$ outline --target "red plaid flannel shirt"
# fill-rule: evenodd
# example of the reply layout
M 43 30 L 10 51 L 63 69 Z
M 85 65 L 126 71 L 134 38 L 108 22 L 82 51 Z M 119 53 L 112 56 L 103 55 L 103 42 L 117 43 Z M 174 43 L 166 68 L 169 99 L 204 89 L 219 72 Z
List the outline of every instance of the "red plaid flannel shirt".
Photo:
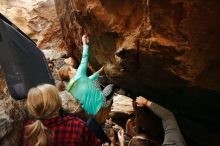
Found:
M 63 117 L 56 117 L 51 119 L 43 120 L 42 121 L 45 126 L 53 132 L 51 139 L 50 137 L 50 142 L 49 146 L 101 146 L 101 141 L 95 137 L 95 135 L 90 132 L 85 122 L 80 119 L 76 117 L 70 116 L 67 116 Z M 27 122 L 30 123 L 32 122 Z

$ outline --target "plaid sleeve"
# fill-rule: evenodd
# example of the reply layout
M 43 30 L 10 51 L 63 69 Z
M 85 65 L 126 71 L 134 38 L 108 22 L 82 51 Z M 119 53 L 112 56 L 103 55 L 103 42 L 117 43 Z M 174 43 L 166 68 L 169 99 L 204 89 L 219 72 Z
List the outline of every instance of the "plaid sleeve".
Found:
M 100 140 L 95 137 L 95 135 L 90 132 L 87 126 L 86 125 L 83 129 L 83 131 L 84 135 L 83 133 L 84 139 L 83 137 L 86 146 L 89 146 L 87 145 L 92 146 L 101 146 L 102 144 Z

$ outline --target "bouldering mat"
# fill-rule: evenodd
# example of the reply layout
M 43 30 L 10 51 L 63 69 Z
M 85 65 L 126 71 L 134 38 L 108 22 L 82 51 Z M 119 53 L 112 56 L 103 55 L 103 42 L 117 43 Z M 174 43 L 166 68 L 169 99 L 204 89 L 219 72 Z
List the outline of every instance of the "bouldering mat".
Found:
M 55 84 L 51 73 L 47 66 L 47 62 L 43 53 L 29 37 L 18 28 L 10 22 L 7 18 L 0 14 L 0 64 L 3 70 L 6 82 L 10 93 L 13 98 L 18 100 L 26 98 L 27 93 L 29 89 L 40 84 L 47 83 L 51 84 Z

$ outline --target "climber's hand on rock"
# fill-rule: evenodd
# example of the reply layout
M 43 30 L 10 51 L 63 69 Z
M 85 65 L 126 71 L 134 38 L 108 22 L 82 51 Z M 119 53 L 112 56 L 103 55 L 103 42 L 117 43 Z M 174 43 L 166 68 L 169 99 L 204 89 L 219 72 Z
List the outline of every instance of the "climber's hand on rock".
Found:
M 83 45 L 85 45 L 89 43 L 89 39 L 88 35 L 83 35 L 82 38 Z
M 100 73 L 104 71 L 104 66 L 103 66 L 96 72 L 99 73 Z

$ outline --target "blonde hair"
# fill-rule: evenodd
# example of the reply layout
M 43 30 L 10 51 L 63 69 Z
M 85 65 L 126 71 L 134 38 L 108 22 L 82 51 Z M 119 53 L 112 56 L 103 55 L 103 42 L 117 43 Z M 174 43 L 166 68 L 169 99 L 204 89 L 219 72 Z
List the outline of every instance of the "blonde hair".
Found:
M 43 84 L 29 90 L 27 100 L 27 108 L 28 112 L 37 120 L 35 122 L 25 127 L 25 142 L 29 143 L 28 144 L 28 145 L 39 146 L 45 146 L 49 144 L 49 140 L 51 135 L 51 133 L 48 128 L 44 126 L 41 120 L 51 118 L 58 112 L 62 105 L 61 99 L 60 99 L 58 90 L 55 86 L 48 84 Z
M 69 70 L 68 66 L 64 66 L 59 69 L 59 74 L 61 81 L 58 86 L 59 91 L 64 91 L 66 86 L 66 82 L 69 82 L 70 79 L 69 74 Z

